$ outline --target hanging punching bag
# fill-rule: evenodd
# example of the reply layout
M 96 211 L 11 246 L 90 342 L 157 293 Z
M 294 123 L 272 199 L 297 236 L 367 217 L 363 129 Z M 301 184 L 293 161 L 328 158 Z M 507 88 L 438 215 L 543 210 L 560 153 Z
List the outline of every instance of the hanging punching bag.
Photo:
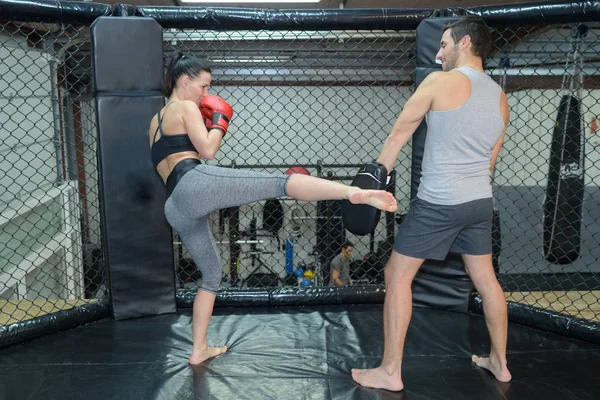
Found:
M 562 97 L 554 130 L 551 147 L 548 180 L 543 208 L 543 244 L 544 258 L 551 263 L 560 264 L 568 264 L 573 262 L 579 257 L 581 242 L 581 225 L 584 183 L 582 131 L 580 121 L 580 102 L 578 98 L 570 93 Z

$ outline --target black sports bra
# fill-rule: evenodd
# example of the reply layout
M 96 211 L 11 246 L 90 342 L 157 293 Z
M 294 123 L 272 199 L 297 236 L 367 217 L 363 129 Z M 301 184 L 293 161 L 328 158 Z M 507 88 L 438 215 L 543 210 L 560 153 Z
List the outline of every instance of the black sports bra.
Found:
M 164 109 L 162 118 L 159 111 L 158 116 L 158 126 L 154 135 L 151 150 L 151 155 L 153 164 L 156 170 L 159 163 L 169 155 L 181 152 L 192 151 L 197 153 L 197 149 L 195 148 L 187 134 L 168 135 L 164 135 L 161 122 L 164 117 Z M 161 137 L 156 141 L 156 135 L 160 129 Z M 166 109 L 170 104 L 165 107 Z

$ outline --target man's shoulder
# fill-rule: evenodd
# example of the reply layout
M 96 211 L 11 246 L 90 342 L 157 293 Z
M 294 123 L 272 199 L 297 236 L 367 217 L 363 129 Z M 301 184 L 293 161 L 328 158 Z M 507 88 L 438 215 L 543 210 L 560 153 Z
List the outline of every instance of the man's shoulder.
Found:
M 424 79 L 421 84 L 422 85 L 433 85 L 437 84 L 444 79 L 448 78 L 448 72 L 442 71 L 435 71 L 430 73 L 424 78 Z
M 442 94 L 446 95 L 449 93 L 453 94 L 468 87 L 473 84 L 478 84 L 481 80 L 474 81 L 471 79 L 475 77 L 476 74 L 466 74 L 457 69 L 449 71 L 437 71 L 429 75 L 437 74 L 430 83 L 431 88 L 434 94 Z M 492 89 L 492 85 L 502 91 L 501 86 L 490 77 L 483 73 L 478 73 L 476 76 L 486 78 L 485 83 Z
M 343 264 L 343 259 L 340 253 L 333 258 L 331 262 L 332 264 L 341 265 Z
M 437 94 L 441 91 L 448 90 L 452 91 L 456 87 L 469 82 L 469 78 L 464 74 L 455 70 L 449 71 L 436 71 L 429 74 L 423 81 L 421 85 L 432 91 L 433 94 Z

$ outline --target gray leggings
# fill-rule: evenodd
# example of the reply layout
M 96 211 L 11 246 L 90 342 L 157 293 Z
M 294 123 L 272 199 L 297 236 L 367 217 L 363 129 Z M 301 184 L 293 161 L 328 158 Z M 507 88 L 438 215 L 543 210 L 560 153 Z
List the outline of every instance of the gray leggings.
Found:
M 218 250 L 209 225 L 209 213 L 221 209 L 238 206 L 262 200 L 280 197 L 287 195 L 286 186 L 290 175 L 278 175 L 237 169 L 217 167 L 200 164 L 191 169 L 180 178 L 165 204 L 165 215 L 172 228 L 177 232 L 202 274 L 201 290 L 213 293 L 217 293 L 221 281 L 222 273 Z

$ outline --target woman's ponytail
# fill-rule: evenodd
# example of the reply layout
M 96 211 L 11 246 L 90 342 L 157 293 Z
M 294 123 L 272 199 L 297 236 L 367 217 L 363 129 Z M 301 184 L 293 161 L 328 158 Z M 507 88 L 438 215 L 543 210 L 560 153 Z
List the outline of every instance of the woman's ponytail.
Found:
M 166 97 L 170 97 L 174 88 L 176 79 L 176 75 L 175 71 L 178 61 L 183 58 L 183 54 L 179 51 L 175 51 L 173 55 L 171 56 L 170 61 L 168 65 L 163 84 L 163 90 Z
M 202 72 L 211 73 L 211 70 L 207 62 L 196 57 L 185 55 L 179 51 L 175 51 L 168 65 L 163 84 L 163 89 L 165 97 L 170 97 L 179 78 L 183 75 L 187 75 L 192 78 L 194 78 Z

